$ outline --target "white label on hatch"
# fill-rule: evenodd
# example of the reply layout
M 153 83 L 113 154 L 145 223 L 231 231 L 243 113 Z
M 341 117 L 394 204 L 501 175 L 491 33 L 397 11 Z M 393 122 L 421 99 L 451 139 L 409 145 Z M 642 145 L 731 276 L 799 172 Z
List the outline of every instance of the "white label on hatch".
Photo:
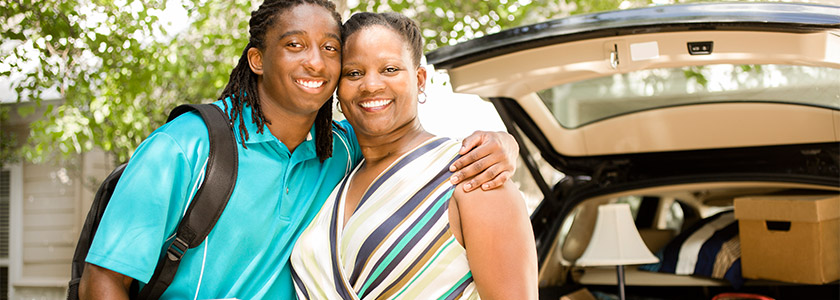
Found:
M 630 44 L 630 49 L 631 57 L 631 61 L 648 60 L 660 58 L 659 57 L 658 43 L 654 41 L 652 42 L 636 43 Z

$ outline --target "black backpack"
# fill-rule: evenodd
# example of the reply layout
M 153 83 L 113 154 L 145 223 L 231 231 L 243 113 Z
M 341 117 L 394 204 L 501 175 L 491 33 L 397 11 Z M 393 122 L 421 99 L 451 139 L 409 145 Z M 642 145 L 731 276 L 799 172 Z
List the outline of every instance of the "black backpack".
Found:
M 185 104 L 177 107 L 170 112 L 167 122 L 186 112 L 194 110 L 198 111 L 209 131 L 209 154 L 204 179 L 184 215 L 176 230 L 176 234 L 173 242 L 159 260 L 154 274 L 147 285 L 138 292 L 136 279 L 132 286 L 131 299 L 158 299 L 173 280 L 181 258 L 188 249 L 199 246 L 212 229 L 228 202 L 236 181 L 238 166 L 238 159 L 236 143 L 228 118 L 218 106 L 210 104 Z M 116 168 L 103 182 L 97 191 L 81 232 L 73 259 L 67 299 L 72 300 L 79 299 L 78 290 L 82 274 L 86 264 L 85 260 L 93 239 L 106 207 L 126 164 L 122 164 Z

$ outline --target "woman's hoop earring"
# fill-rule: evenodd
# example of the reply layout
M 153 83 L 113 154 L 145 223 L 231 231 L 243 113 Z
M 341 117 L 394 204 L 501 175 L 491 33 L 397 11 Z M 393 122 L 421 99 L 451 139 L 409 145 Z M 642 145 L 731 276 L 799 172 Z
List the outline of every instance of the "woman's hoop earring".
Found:
M 343 112 L 341 108 L 341 105 L 337 98 L 336 99 L 337 111 L 342 114 L 343 114 Z
M 421 88 L 420 93 L 418 96 L 418 103 L 422 104 L 426 103 L 427 97 L 427 96 L 424 90 L 422 89 Z

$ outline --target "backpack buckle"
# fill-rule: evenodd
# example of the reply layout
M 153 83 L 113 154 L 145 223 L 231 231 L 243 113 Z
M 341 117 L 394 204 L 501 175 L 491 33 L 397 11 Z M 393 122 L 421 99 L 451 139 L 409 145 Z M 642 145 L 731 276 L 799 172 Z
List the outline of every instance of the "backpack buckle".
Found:
M 167 254 L 168 258 L 172 261 L 179 261 L 183 256 L 188 248 L 188 244 L 180 238 L 181 237 L 176 236 L 173 242 L 167 249 Z

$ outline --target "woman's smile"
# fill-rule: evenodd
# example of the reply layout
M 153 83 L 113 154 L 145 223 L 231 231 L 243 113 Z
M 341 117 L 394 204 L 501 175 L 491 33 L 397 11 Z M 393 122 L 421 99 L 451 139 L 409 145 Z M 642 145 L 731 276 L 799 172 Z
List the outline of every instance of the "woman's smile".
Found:
M 387 108 L 394 100 L 388 99 L 371 99 L 369 100 L 362 101 L 357 104 L 365 111 L 370 112 L 375 112 L 383 110 Z

